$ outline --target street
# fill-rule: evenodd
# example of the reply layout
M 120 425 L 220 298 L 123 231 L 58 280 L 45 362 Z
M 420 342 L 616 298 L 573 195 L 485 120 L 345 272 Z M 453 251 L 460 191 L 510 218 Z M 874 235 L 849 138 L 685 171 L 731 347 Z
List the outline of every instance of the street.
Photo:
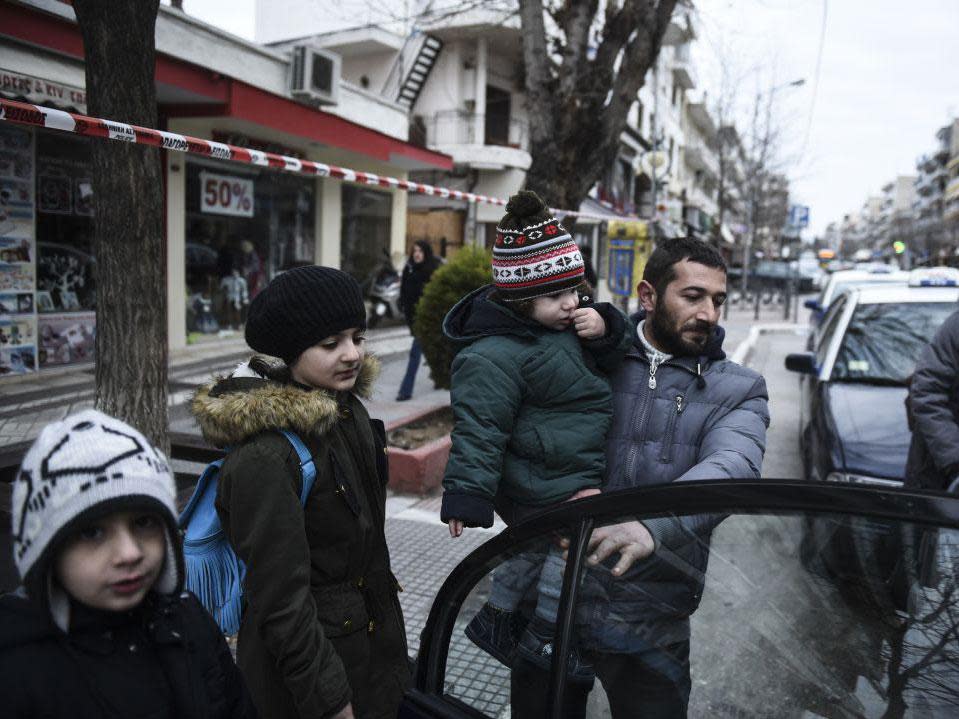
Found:
M 766 707 L 763 716 L 790 717 L 825 716 L 877 716 L 883 704 L 869 682 L 880 679 L 881 624 L 848 606 L 831 585 L 807 572 L 800 564 L 797 553 L 800 517 L 730 516 L 715 531 L 703 602 L 692 618 L 692 688 L 690 715 L 756 716 L 755 707 Z M 491 530 L 470 530 L 454 541 L 439 520 L 440 496 L 390 495 L 387 505 L 387 535 L 394 572 L 403 588 L 401 595 L 411 653 L 418 652 L 419 639 L 438 587 L 462 558 L 503 528 L 499 523 Z M 766 309 L 756 324 L 748 307 L 725 320 L 728 354 L 747 355 L 747 364 L 764 375 L 769 390 L 771 419 L 762 475 L 773 479 L 801 478 L 802 468 L 798 449 L 799 395 L 797 377 L 783 369 L 784 355 L 804 349 L 805 325 L 784 323 L 781 310 Z M 485 598 L 488 581 L 477 587 L 458 618 L 447 669 L 447 691 L 492 716 L 508 716 L 508 671 L 465 639 L 462 628 Z M 404 327 L 372 332 L 371 346 L 383 359 L 383 371 L 373 396 L 367 403 L 372 415 L 391 421 L 448 402 L 448 392 L 433 389 L 425 362 L 419 371 L 413 400 L 401 403 L 393 400 L 405 369 L 409 337 Z M 0 411 L 0 430 L 12 436 L 92 403 L 92 388 L 63 378 L 57 391 L 37 389 L 22 393 L 16 406 L 13 397 L 4 398 Z M 178 432 L 198 432 L 186 405 L 194 387 L 215 372 L 226 372 L 242 354 L 184 362 L 171 375 L 171 427 Z M 591 693 L 590 718 L 610 717 L 601 688 Z M 199 471 L 200 467 L 178 462 L 178 471 Z M 5 563 L 10 551 L 0 546 Z

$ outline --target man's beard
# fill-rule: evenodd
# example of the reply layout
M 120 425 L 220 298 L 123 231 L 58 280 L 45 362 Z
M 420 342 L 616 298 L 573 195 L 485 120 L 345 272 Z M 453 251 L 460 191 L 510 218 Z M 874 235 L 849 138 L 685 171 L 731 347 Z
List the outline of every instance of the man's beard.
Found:
M 666 353 L 675 356 L 697 356 L 703 353 L 715 327 L 709 323 L 693 320 L 677 330 L 677 321 L 674 316 L 661 302 L 649 319 L 652 338 L 664 349 Z M 700 339 L 693 341 L 685 339 L 682 334 L 683 329 L 688 330 L 701 330 L 702 334 Z

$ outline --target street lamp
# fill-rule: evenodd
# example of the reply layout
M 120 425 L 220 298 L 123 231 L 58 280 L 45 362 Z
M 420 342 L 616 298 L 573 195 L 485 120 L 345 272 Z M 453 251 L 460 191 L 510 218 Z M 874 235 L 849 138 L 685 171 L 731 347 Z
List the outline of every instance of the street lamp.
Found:
M 769 142 L 769 126 L 771 118 L 773 100 L 777 92 L 784 89 L 800 87 L 806 83 L 805 78 L 801 78 L 774 86 L 768 90 L 765 124 L 765 130 L 766 136 L 762 143 L 760 155 L 753 176 L 750 198 L 750 230 L 743 249 L 741 288 L 742 294 L 745 298 L 748 288 L 748 279 L 751 251 L 755 242 L 756 228 L 756 208 L 760 186 L 762 182 L 762 170 L 765 166 Z M 755 103 L 752 128 L 754 145 L 753 149 L 755 153 L 756 137 L 760 104 L 763 96 L 763 92 L 757 92 Z

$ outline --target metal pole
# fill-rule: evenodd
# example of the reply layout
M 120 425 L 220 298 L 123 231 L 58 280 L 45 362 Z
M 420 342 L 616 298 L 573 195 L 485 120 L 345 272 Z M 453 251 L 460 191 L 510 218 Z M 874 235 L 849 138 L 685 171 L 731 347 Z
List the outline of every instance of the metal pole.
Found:
M 754 310 L 754 320 L 758 320 L 760 316 L 760 302 L 761 292 L 757 286 L 754 290 L 755 295 Z

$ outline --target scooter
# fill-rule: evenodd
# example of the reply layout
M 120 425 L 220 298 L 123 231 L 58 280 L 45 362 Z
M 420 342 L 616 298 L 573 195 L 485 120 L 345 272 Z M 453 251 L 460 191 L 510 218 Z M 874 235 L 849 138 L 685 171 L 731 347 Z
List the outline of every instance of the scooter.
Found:
M 367 296 L 370 303 L 370 310 L 367 322 L 369 328 L 375 328 L 383 318 L 395 319 L 402 316 L 399 304 L 401 282 L 400 275 L 393 266 L 388 253 L 384 250 L 384 262 L 374 274 L 370 281 Z

